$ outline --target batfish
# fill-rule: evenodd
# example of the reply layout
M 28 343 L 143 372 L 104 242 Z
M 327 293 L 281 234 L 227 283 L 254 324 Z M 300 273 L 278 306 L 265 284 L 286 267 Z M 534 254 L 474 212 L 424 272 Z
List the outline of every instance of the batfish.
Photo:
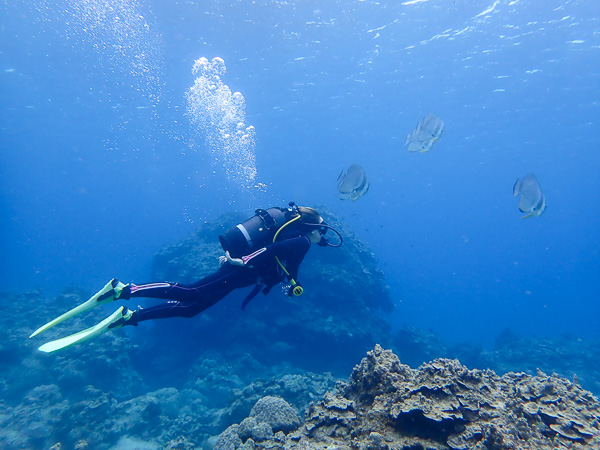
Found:
M 439 117 L 432 113 L 428 113 L 422 121 L 419 121 L 414 131 L 406 137 L 405 145 L 408 145 L 408 150 L 412 152 L 416 151 L 423 152 L 428 152 L 441 136 L 445 128 L 445 124 Z
M 348 199 L 354 201 L 363 195 L 366 194 L 370 186 L 370 184 L 363 168 L 359 165 L 354 164 L 349 167 L 347 172 L 342 171 L 338 177 L 338 186 L 339 196 L 341 200 Z
M 524 213 L 527 213 L 522 219 L 534 216 L 540 216 L 547 208 L 545 197 L 541 189 L 538 181 L 535 175 L 530 173 L 524 176 L 523 180 L 517 179 L 513 187 L 513 196 L 520 195 L 519 204 L 519 210 Z

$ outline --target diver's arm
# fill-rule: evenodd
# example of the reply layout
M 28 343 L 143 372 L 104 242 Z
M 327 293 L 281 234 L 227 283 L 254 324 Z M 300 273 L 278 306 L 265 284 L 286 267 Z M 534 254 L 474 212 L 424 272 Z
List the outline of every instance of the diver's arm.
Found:
M 311 243 L 310 239 L 305 234 L 297 237 L 288 239 L 271 244 L 271 249 L 272 255 L 285 262 L 286 276 L 290 281 L 297 279 L 299 267 L 310 247 Z
M 220 258 L 224 261 L 236 266 L 259 266 L 266 263 L 276 257 L 287 262 L 286 266 L 289 266 L 288 271 L 293 279 L 297 274 L 298 268 L 305 255 L 308 251 L 311 243 L 308 237 L 303 235 L 279 241 L 268 245 L 240 258 L 233 258 L 227 251 L 225 256 Z
M 285 259 L 289 259 L 301 255 L 303 258 L 310 248 L 311 242 L 309 238 L 305 235 L 301 235 L 296 237 L 287 239 L 270 244 L 266 247 L 268 252 L 273 256 Z
M 299 267 L 310 247 L 311 241 L 307 236 L 304 235 L 278 242 L 273 244 L 272 251 L 278 264 L 281 268 L 291 286 L 288 291 L 288 296 L 290 297 L 303 295 L 303 288 L 297 280 Z

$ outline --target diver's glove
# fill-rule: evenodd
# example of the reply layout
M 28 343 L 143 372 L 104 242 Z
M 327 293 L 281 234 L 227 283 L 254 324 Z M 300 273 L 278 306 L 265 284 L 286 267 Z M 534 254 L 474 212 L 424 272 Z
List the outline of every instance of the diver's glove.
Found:
M 227 250 L 225 255 L 218 258 L 221 266 L 225 261 L 232 265 L 237 266 L 244 266 L 253 267 L 250 263 L 252 259 L 263 253 L 267 251 L 266 247 L 257 250 L 252 253 L 241 258 L 233 258 Z
M 232 265 L 237 266 L 244 266 L 245 264 L 244 260 L 240 258 L 232 258 L 228 250 L 225 255 L 226 256 L 221 256 L 219 257 L 219 261 L 220 265 L 225 264 L 223 263 L 227 262 Z

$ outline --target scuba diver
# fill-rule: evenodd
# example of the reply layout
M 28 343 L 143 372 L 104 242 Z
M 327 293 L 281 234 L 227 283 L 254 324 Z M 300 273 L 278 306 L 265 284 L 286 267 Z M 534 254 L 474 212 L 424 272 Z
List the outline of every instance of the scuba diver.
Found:
M 298 206 L 291 202 L 288 208 L 273 207 L 266 210 L 256 209 L 255 215 L 225 232 L 218 238 L 226 255 L 219 257 L 220 268 L 215 272 L 190 285 L 168 282 L 157 282 L 145 284 L 125 284 L 114 278 L 87 301 L 44 325 L 31 334 L 30 338 L 76 315 L 112 301 L 143 297 L 168 300 L 160 304 L 145 308 L 138 306 L 138 310 L 131 310 L 124 306 L 119 307 L 114 313 L 93 327 L 66 337 L 43 344 L 38 350 L 49 353 L 103 334 L 113 329 L 149 320 L 176 317 L 191 318 L 215 304 L 236 289 L 255 286 L 242 303 L 242 310 L 261 290 L 265 295 L 276 285 L 284 281 L 291 285 L 288 291 L 288 296 L 299 296 L 304 292 L 301 284 L 296 281 L 299 267 L 313 242 L 321 246 L 339 247 L 343 241 L 341 233 L 326 224 L 318 212 L 311 208 Z M 331 244 L 324 236 L 329 228 L 339 236 L 339 243 Z

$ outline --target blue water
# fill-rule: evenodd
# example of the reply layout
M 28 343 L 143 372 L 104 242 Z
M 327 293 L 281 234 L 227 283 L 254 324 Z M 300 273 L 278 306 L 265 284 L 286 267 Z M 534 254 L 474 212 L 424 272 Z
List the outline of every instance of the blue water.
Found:
M 340 216 L 374 252 L 387 277 L 397 308 L 390 321 L 432 330 L 449 342 L 465 341 L 490 344 L 505 327 L 523 335 L 598 337 L 600 244 L 599 220 L 600 166 L 600 2 L 594 1 L 517 0 L 476 0 L 291 2 L 149 1 L 118 0 L 70 2 L 33 0 L 0 4 L 0 140 L 1 276 L 3 290 L 40 288 L 51 296 L 73 283 L 95 291 L 112 277 L 146 282 L 152 255 L 165 244 L 174 244 L 223 212 L 296 203 L 326 206 Z M 255 126 L 256 183 L 264 187 L 251 188 L 221 171 L 221 149 L 207 147 L 206 133 L 191 122 L 184 93 L 195 83 L 191 68 L 199 57 L 222 57 L 228 69 L 221 82 L 245 97 L 245 125 Z M 522 220 L 511 190 L 516 179 L 530 172 L 536 173 L 549 205 L 543 216 Z M 429 111 L 444 119 L 447 131 L 427 154 L 407 153 L 404 141 L 406 136 Z M 363 165 L 371 181 L 371 191 L 354 203 L 338 200 L 335 178 L 353 162 Z

